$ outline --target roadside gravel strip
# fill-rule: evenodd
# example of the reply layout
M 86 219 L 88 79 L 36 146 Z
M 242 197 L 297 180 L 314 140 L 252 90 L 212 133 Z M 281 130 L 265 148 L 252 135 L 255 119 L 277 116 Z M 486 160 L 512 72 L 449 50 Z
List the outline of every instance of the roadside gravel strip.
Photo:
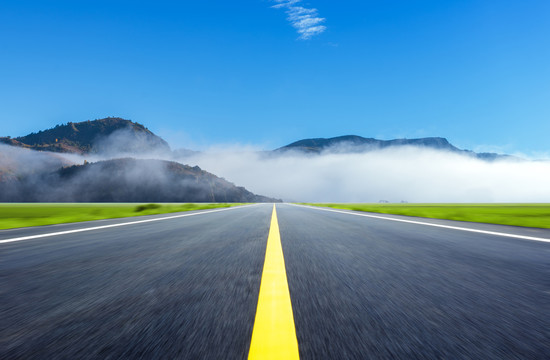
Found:
M 202 211 L 171 216 L 142 220 L 127 222 L 98 226 L 76 229 L 71 230 L 26 236 L 4 239 L 0 240 L 0 244 L 4 243 L 8 243 L 35 239 L 55 236 L 89 231 L 111 228 L 138 224 L 179 218 L 212 213 L 231 210 L 248 206 L 255 206 L 258 204 L 249 205 L 210 210 Z
M 403 219 L 392 217 L 375 215 L 356 212 L 352 211 L 338 210 L 295 204 L 291 204 L 289 205 L 305 207 L 317 210 L 325 211 L 372 218 L 407 223 L 428 226 L 443 228 L 447 229 L 471 232 L 479 233 L 483 234 L 514 238 L 526 240 L 545 242 L 550 242 L 550 238 L 535 237 L 516 234 L 507 233 L 483 230 L 464 227 L 446 225 L 426 222 L 424 221 L 419 221 Z

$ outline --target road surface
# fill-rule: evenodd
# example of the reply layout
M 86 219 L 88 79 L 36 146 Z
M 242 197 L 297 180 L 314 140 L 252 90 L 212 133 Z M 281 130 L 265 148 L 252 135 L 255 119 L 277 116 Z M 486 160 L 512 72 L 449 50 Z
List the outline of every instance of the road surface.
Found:
M 550 231 L 397 216 L 368 217 L 287 204 L 277 204 L 276 211 L 293 317 L 300 359 L 550 359 L 550 250 Z M 268 238 L 272 226 L 273 204 L 264 204 L 223 210 L 163 215 L 0 231 L 0 359 L 117 359 L 121 358 L 196 359 L 247 359 L 251 344 Z M 386 218 L 481 230 L 477 232 L 391 220 Z M 541 240 L 502 236 L 494 233 L 519 235 Z

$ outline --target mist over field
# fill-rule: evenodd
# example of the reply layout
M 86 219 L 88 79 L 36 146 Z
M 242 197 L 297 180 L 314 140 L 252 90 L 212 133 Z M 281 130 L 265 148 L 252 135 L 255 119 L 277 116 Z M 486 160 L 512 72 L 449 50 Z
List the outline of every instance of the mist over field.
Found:
M 318 154 L 309 154 L 302 151 L 262 151 L 256 148 L 235 146 L 218 146 L 202 152 L 186 150 L 173 150 L 164 142 L 150 139 L 129 129 L 121 129 L 99 139 L 92 144 L 93 152 L 87 154 L 61 153 L 33 150 L 0 144 L 0 177 L 7 180 L 38 174 L 46 174 L 67 166 L 120 158 L 153 159 L 173 161 L 200 168 L 256 193 L 286 201 L 321 202 L 504 202 L 550 202 L 550 161 L 530 161 L 511 157 L 488 161 L 460 153 L 413 146 L 403 146 L 363 151 L 341 145 L 328 148 Z M 105 166 L 90 166 L 73 178 L 74 188 L 57 188 L 54 174 L 35 178 L 24 187 L 14 185 L 13 181 L 3 185 L 3 193 L 36 189 L 43 199 L 70 198 L 71 192 L 77 194 L 83 183 L 91 183 L 95 180 L 108 184 L 109 175 L 96 173 L 105 170 Z M 125 162 L 127 174 L 118 174 L 128 184 L 136 184 L 136 190 L 142 181 L 154 186 L 155 181 L 166 186 L 172 177 L 165 166 L 149 162 Z
M 288 152 L 276 155 L 250 151 L 250 149 L 216 149 L 183 159 L 258 193 L 281 198 L 286 201 L 323 202 L 377 202 L 381 200 L 395 202 L 550 202 L 550 161 L 499 160 L 491 162 L 449 152 L 413 147 L 383 149 L 365 153 L 343 153 L 339 151 L 324 152 L 320 155 L 312 155 L 296 152 Z

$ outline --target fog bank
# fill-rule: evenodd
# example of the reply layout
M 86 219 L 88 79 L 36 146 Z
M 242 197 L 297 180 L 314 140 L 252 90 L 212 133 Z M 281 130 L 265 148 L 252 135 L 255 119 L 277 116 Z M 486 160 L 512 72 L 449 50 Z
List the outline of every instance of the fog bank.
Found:
M 550 161 L 531 161 L 501 160 L 489 162 L 449 152 L 413 147 L 403 147 L 351 154 L 328 152 L 316 156 L 290 152 L 276 156 L 236 149 L 215 150 L 186 157 L 183 161 L 198 166 L 247 188 L 251 191 L 289 201 L 320 202 L 377 202 L 381 200 L 395 202 L 550 202 Z
M 550 161 L 525 161 L 514 159 L 486 161 L 473 157 L 450 152 L 417 147 L 394 147 L 362 153 L 347 153 L 342 149 L 326 151 L 320 155 L 306 154 L 299 152 L 262 152 L 257 149 L 228 147 L 211 149 L 205 152 L 181 151 L 167 151 L 165 146 L 157 148 L 148 144 L 140 144 L 140 151 L 132 152 L 124 145 L 135 138 L 121 131 L 103 140 L 100 152 L 86 155 L 67 154 L 35 151 L 0 144 L 0 180 L 12 180 L 34 174 L 52 172 L 64 166 L 124 157 L 170 160 L 192 166 L 197 165 L 206 170 L 254 193 L 290 201 L 317 202 L 377 202 L 382 200 L 392 202 L 550 202 Z M 159 169 L 136 169 L 137 173 L 128 173 L 129 178 L 144 179 L 143 172 L 161 174 Z M 2 192 L 10 192 L 8 184 L 4 184 Z M 93 174 L 85 172 L 85 178 L 94 178 Z M 48 192 L 69 192 L 67 188 Z M 36 183 L 37 189 L 42 184 Z

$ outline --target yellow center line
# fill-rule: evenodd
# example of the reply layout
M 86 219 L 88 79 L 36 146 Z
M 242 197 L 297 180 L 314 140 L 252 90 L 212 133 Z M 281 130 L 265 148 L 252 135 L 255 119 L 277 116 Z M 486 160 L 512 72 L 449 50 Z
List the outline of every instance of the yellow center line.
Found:
M 268 238 L 264 265 L 261 282 L 257 309 L 248 359 L 299 359 L 298 345 L 286 272 L 275 205 L 274 205 Z

